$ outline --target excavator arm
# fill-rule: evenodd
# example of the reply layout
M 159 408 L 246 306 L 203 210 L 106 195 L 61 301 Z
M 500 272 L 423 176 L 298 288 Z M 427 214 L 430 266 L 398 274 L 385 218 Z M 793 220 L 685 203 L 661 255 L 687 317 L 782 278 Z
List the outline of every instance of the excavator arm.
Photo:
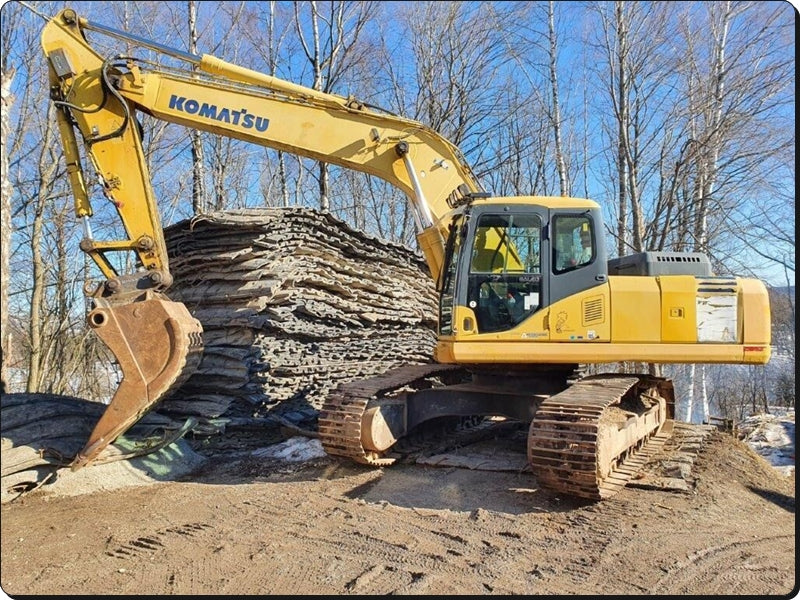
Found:
M 406 193 L 416 221 L 419 243 L 435 280 L 440 280 L 449 212 L 465 198 L 482 190 L 457 148 L 433 130 L 416 122 L 368 107 L 354 99 L 321 92 L 228 63 L 209 55 L 197 56 L 91 22 L 66 8 L 46 24 L 40 39 L 48 61 L 50 92 L 56 111 L 77 217 L 85 223 L 81 249 L 94 260 L 105 279 L 93 290 L 85 290 L 94 303 L 87 321 L 116 357 L 122 371 L 122 382 L 85 446 L 73 463 L 75 469 L 90 463 L 109 444 L 194 372 L 202 354 L 202 327 L 184 305 L 170 300 L 165 294 L 172 282 L 161 220 L 143 150 L 137 110 L 158 119 L 323 161 L 381 178 Z M 123 239 L 99 240 L 93 236 L 89 220 L 93 213 L 82 168 L 77 131 L 107 199 L 113 204 L 126 234 Z M 115 37 L 189 63 L 186 69 L 161 67 L 129 56 L 103 57 L 88 43 L 87 30 Z M 134 253 L 138 270 L 131 274 L 120 274 L 112 257 L 119 252 Z
M 423 242 L 437 230 L 439 239 L 421 244 L 434 278 L 438 278 L 444 246 L 442 217 L 459 203 L 459 199 L 482 190 L 456 146 L 423 124 L 366 106 L 355 99 L 324 93 L 229 63 L 209 55 L 196 56 L 90 22 L 66 8 L 46 25 L 41 40 L 50 65 L 51 89 L 58 106 L 70 116 L 82 136 L 107 193 L 118 208 L 133 247 L 143 239 L 159 238 L 160 223 L 135 122 L 135 111 L 139 110 L 163 121 L 242 140 L 379 177 L 406 193 Z M 192 69 L 168 69 L 131 57 L 102 58 L 84 38 L 88 29 L 137 43 L 191 64 Z M 140 252 L 139 258 L 147 270 L 161 270 L 166 260 L 162 239 L 154 239 L 153 251 Z

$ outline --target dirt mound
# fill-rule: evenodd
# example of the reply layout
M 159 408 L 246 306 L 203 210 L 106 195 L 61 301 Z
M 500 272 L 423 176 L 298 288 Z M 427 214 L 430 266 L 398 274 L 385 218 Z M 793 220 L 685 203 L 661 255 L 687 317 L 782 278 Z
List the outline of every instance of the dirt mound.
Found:
M 698 459 L 703 466 L 707 468 L 712 467 L 719 474 L 719 478 L 753 489 L 774 489 L 794 497 L 795 489 L 795 476 L 794 469 L 788 472 L 771 464 L 749 443 L 731 435 L 720 432 L 715 435 L 715 444 L 711 447 L 709 452 L 699 454 Z

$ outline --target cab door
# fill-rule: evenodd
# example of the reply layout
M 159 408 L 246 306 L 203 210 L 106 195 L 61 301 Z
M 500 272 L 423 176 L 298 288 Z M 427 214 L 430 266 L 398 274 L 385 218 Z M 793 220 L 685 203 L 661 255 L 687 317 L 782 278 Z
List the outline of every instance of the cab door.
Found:
M 543 207 L 526 205 L 512 206 L 482 207 L 470 214 L 469 248 L 465 249 L 462 270 L 463 292 L 468 307 L 475 313 L 478 333 L 503 332 L 513 328 L 548 304 L 546 280 L 550 262 L 547 243 L 544 237 L 547 212 Z

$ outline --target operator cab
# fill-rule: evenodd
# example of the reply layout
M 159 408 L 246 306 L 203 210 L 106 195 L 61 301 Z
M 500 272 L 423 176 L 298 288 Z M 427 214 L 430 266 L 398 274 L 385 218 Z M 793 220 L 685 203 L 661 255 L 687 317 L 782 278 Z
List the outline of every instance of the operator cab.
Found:
M 566 204 L 567 198 L 539 198 L 543 204 L 482 204 L 473 206 L 454 218 L 446 248 L 440 304 L 440 334 L 452 335 L 452 316 L 455 305 L 467 306 L 475 313 L 478 333 L 500 332 L 512 329 L 534 313 L 565 297 L 606 282 L 608 273 L 605 249 L 601 241 L 602 223 L 599 207 L 588 201 Z

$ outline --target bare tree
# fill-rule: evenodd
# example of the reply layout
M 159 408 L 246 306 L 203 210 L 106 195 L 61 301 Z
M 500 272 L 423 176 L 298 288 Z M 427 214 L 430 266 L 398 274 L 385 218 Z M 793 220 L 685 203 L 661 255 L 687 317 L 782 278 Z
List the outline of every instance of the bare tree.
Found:
M 15 188 L 10 171 L 14 159 L 22 144 L 20 132 L 30 106 L 28 101 L 30 86 L 23 86 L 23 96 L 17 99 L 12 91 L 18 71 L 15 61 L 17 54 L 14 50 L 16 46 L 26 44 L 24 33 L 25 25 L 22 18 L 23 10 L 22 6 L 16 3 L 11 3 L 3 9 L 2 28 L 0 35 L 0 383 L 3 392 L 10 379 L 9 365 L 23 358 L 11 350 L 19 344 L 12 337 L 12 325 L 9 312 L 11 282 L 11 265 L 13 225 L 12 217 Z M 21 116 L 12 124 L 11 115 L 12 109 L 16 110 Z
M 689 201 L 685 210 L 691 221 L 690 237 L 692 249 L 714 255 L 724 248 L 726 236 L 739 237 L 739 221 L 729 217 L 740 212 L 742 194 L 760 193 L 752 184 L 764 180 L 763 165 L 793 146 L 793 133 L 776 131 L 768 139 L 761 134 L 768 120 L 779 116 L 788 100 L 788 83 L 792 78 L 790 64 L 776 52 L 782 39 L 781 29 L 787 26 L 779 9 L 754 3 L 719 2 L 706 5 L 707 25 L 704 29 L 708 35 L 697 37 L 697 11 L 688 11 L 683 20 L 687 52 L 684 64 L 690 143 L 686 165 L 691 177 L 686 185 Z M 766 391 L 754 392 L 754 406 L 766 397 Z M 722 269 L 722 262 L 718 260 L 714 263 Z
M 0 184 L 0 341 L 0 393 L 5 393 L 8 379 L 8 363 L 12 360 L 11 351 L 11 340 L 9 316 L 10 255 L 11 251 L 11 199 L 13 191 L 8 175 L 9 162 L 7 142 L 10 128 L 8 116 L 14 99 L 11 93 L 11 88 L 16 70 L 13 66 L 3 65 L 0 75 L 0 169 L 2 180 Z
M 426 124 L 439 132 L 470 156 L 473 168 L 478 175 L 495 174 L 498 164 L 495 152 L 499 133 L 503 124 L 514 122 L 514 110 L 504 112 L 505 103 L 498 105 L 497 94 L 502 93 L 510 80 L 500 75 L 503 54 L 509 46 L 504 35 L 513 19 L 509 11 L 499 10 L 492 3 L 407 3 L 393 13 L 393 18 L 381 21 L 380 27 L 387 30 L 380 55 L 389 96 L 387 103 L 393 111 Z M 398 237 L 406 240 L 414 238 L 412 220 L 405 215 L 400 221 L 407 227 Z M 404 199 L 394 192 L 391 199 L 397 211 L 404 211 Z M 399 34 L 403 39 L 399 50 L 387 42 L 396 39 Z
M 618 252 L 622 255 L 626 253 L 627 237 L 627 219 L 629 195 L 629 162 L 626 157 L 630 142 L 628 138 L 628 130 L 630 115 L 629 95 L 630 86 L 628 74 L 628 34 L 628 16 L 625 9 L 626 3 L 618 0 L 615 5 L 616 40 L 617 46 L 615 65 L 617 73 L 615 92 L 612 96 L 616 108 L 617 122 L 617 134 L 618 216 L 617 230 L 618 242 Z M 641 238 L 638 242 L 634 241 L 633 245 L 637 250 L 641 249 Z M 634 218 L 634 236 L 639 229 L 639 225 Z
M 46 260 L 43 255 L 44 233 L 46 208 L 52 193 L 58 162 L 54 145 L 53 132 L 51 124 L 55 122 L 55 107 L 51 104 L 48 109 L 47 122 L 43 125 L 42 138 L 38 160 L 36 195 L 33 201 L 33 217 L 31 239 L 31 265 L 33 285 L 31 296 L 31 304 L 29 330 L 29 369 L 26 388 L 28 393 L 40 391 L 46 371 L 46 354 L 44 350 L 46 329 L 44 318 L 46 291 Z
M 600 31 L 602 36 L 599 47 L 603 57 L 601 65 L 605 71 L 603 96 L 608 102 L 613 119 L 608 125 L 610 163 L 616 195 L 616 222 L 612 233 L 616 241 L 616 251 L 619 256 L 648 249 L 647 231 L 654 229 L 647 221 L 645 202 L 652 168 L 648 167 L 649 160 L 662 142 L 664 128 L 659 119 L 661 94 L 657 93 L 665 75 L 659 43 L 664 39 L 668 14 L 667 10 L 620 0 L 616 0 L 611 10 L 605 10 L 610 4 L 600 3 L 596 9 L 601 25 Z M 661 365 L 632 363 L 619 365 L 620 370 L 648 371 L 652 374 L 660 375 Z
M 190 132 L 192 155 L 193 176 L 192 197 L 193 213 L 198 214 L 205 212 L 206 205 L 205 174 L 203 143 L 201 132 L 195 129 Z M 197 45 L 198 35 L 196 23 L 197 17 L 197 9 L 195 0 L 188 0 L 189 53 L 197 54 Z
M 472 5 L 468 3 L 433 3 L 405 4 L 397 21 L 386 25 L 394 28 L 400 25 L 407 29 L 408 45 L 405 55 L 410 51 L 414 61 L 413 79 L 398 69 L 388 73 L 394 97 L 392 104 L 400 113 L 427 124 L 474 158 L 474 169 L 481 174 L 484 139 L 497 131 L 497 120 L 509 121 L 513 116 L 500 113 L 495 107 L 495 95 L 507 81 L 498 75 L 507 44 L 504 33 L 515 13 L 499 12 L 490 4 Z M 488 155 L 486 162 L 492 162 Z
M 537 86 L 532 86 L 533 92 L 509 84 L 506 92 L 497 96 L 496 103 L 498 110 L 514 111 L 515 119 L 500 128 L 485 143 L 495 155 L 496 166 L 488 172 L 484 178 L 485 185 L 495 193 L 508 196 L 521 195 L 553 195 L 561 193 L 560 185 L 561 179 L 557 168 L 553 168 L 554 162 L 552 115 L 547 99 L 536 93 Z
M 550 0 L 548 4 L 548 28 L 549 50 L 549 70 L 552 93 L 553 114 L 552 119 L 555 149 L 555 158 L 561 195 L 566 196 L 570 195 L 570 185 L 566 169 L 562 137 L 562 127 L 557 63 L 558 55 L 558 47 L 554 19 L 554 1 Z
M 289 30 L 289 26 L 278 27 L 279 12 L 278 3 L 274 0 L 263 3 L 259 3 L 253 11 L 247 13 L 244 22 L 248 25 L 243 28 L 243 34 L 248 40 L 254 54 L 260 57 L 263 63 L 262 72 L 275 77 L 277 68 L 279 50 Z M 280 200 L 277 204 L 285 207 L 290 205 L 289 192 L 289 175 L 287 169 L 285 152 L 268 149 L 264 149 L 264 167 L 260 182 L 264 204 L 268 206 L 275 206 L 274 196 L 279 196 Z M 276 167 L 272 168 L 270 164 L 270 159 L 274 154 Z
M 328 10 L 320 11 L 316 0 L 308 2 L 294 2 L 296 31 L 302 49 L 312 70 L 312 80 L 310 87 L 315 90 L 332 93 L 336 90 L 338 82 L 345 74 L 352 59 L 349 55 L 369 19 L 374 7 L 372 2 L 352 2 L 330 1 L 322 3 Z M 318 167 L 319 203 L 320 209 L 326 211 L 330 209 L 329 170 L 327 163 L 319 162 Z M 304 31 L 301 9 L 305 4 L 309 11 L 308 20 L 310 32 Z
M 691 203 L 694 210 L 691 233 L 695 251 L 705 251 L 708 247 L 708 215 L 711 196 L 715 187 L 720 153 L 724 135 L 720 127 L 722 121 L 723 99 L 726 83 L 725 54 L 731 15 L 730 10 L 724 10 L 719 20 L 711 19 L 711 31 L 714 43 L 709 73 L 710 85 L 689 86 L 690 116 L 692 140 L 698 140 L 697 150 L 693 155 L 695 159 L 696 176 L 691 193 Z M 685 420 L 707 422 L 709 414 L 709 403 L 706 391 L 706 375 L 704 367 L 692 365 L 691 374 L 691 381 L 701 386 L 701 411 L 693 410 L 694 393 L 689 395 Z M 699 419 L 693 416 L 699 412 Z M 689 83 L 696 81 L 693 76 Z
M 613 3 L 613 11 L 605 11 L 607 4 L 598 3 L 597 12 L 601 26 L 602 38 L 599 45 L 604 57 L 600 64 L 606 71 L 599 73 L 599 80 L 606 83 L 603 98 L 607 98 L 613 121 L 609 126 L 609 149 L 614 146 L 612 164 L 616 200 L 616 222 L 613 234 L 616 240 L 616 251 L 619 256 L 648 249 L 653 246 L 654 228 L 650 219 L 655 219 L 655 214 L 647 215 L 648 191 L 653 187 L 651 181 L 658 172 L 653 169 L 664 149 L 672 143 L 668 115 L 663 104 L 670 85 L 671 55 L 663 49 L 670 35 L 668 26 L 672 7 L 666 4 L 653 5 L 617 0 Z

